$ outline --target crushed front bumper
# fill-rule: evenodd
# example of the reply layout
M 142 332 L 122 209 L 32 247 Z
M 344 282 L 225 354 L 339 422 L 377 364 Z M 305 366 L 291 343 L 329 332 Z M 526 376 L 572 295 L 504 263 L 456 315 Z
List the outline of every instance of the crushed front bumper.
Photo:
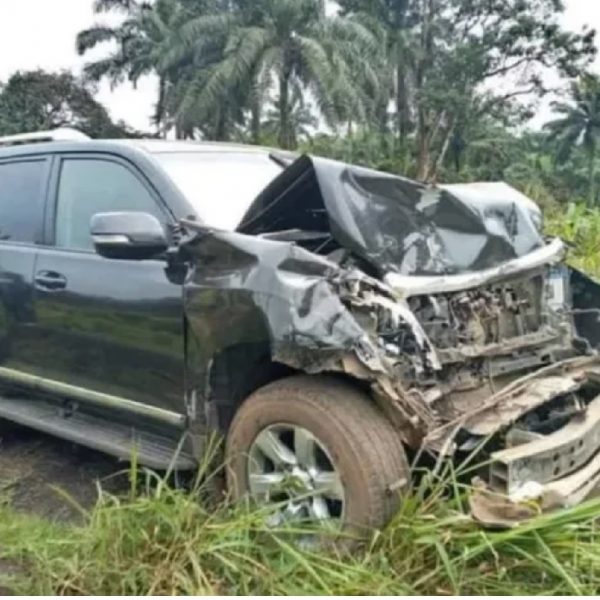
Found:
M 600 396 L 598 396 L 566 425 L 555 432 L 516 446 L 491 454 L 490 483 L 476 481 L 470 499 L 471 512 L 474 518 L 484 525 L 498 527 L 511 527 L 539 513 L 563 507 L 573 506 L 598 493 L 600 480 Z

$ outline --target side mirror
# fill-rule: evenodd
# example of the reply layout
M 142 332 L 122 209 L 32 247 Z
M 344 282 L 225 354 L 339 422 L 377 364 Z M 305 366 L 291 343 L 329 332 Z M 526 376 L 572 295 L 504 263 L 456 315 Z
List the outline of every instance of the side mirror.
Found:
M 100 213 L 93 216 L 91 222 L 91 233 L 97 253 L 106 258 L 129 260 L 140 260 L 154 258 L 168 249 L 168 242 L 164 228 L 156 217 L 150 214 L 141 212 L 116 212 L 112 213 Z

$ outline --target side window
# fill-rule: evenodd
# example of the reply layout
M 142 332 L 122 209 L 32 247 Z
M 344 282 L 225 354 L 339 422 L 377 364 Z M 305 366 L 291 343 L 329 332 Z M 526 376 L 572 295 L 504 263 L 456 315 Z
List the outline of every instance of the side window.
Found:
M 45 160 L 30 160 L 16 162 L 0 163 L 0 240 L 34 243 L 42 220 L 43 206 L 43 197 L 42 190 L 45 178 Z
M 129 170 L 121 164 L 101 159 L 66 159 L 62 162 L 57 200 L 55 240 L 56 246 L 69 249 L 93 250 L 94 246 L 90 233 L 90 224 L 92 216 L 97 213 L 120 211 L 136 211 L 145 212 L 155 215 L 163 224 L 166 220 L 165 216 L 150 193 L 138 178 Z

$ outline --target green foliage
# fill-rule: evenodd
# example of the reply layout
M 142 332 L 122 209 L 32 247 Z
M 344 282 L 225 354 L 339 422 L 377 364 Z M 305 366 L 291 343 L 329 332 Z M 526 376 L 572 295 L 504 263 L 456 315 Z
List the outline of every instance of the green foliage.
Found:
M 597 195 L 595 189 L 595 175 L 598 143 L 600 139 L 600 77 L 587 73 L 579 81 L 571 84 L 571 95 L 572 103 L 554 103 L 554 109 L 561 117 L 547 124 L 547 128 L 550 133 L 548 141 L 556 143 L 556 160 L 563 163 L 572 156 L 574 149 L 578 146 L 583 147 L 588 159 L 588 183 L 589 187 L 588 200 L 591 207 L 597 203 Z
M 562 238 L 570 245 L 569 262 L 579 269 L 595 277 L 600 279 L 600 209 L 587 207 L 584 203 L 572 203 L 565 209 L 550 211 L 546 217 L 547 224 L 546 229 L 549 234 Z
M 135 133 L 122 124 L 113 124 L 105 108 L 93 98 L 93 90 L 75 78 L 71 73 L 65 72 L 53 74 L 39 71 L 19 72 L 12 75 L 6 83 L 0 86 L 0 135 L 8 135 L 31 131 L 52 129 L 65 126 L 74 127 L 93 137 L 134 137 Z
M 94 80 L 107 77 L 116 82 L 126 78 L 135 83 L 144 73 L 156 73 L 160 80 L 156 119 L 161 134 L 174 127 L 178 136 L 225 140 L 240 138 L 258 142 L 265 137 L 289 149 L 310 135 L 303 125 L 311 120 L 294 114 L 298 106 L 335 133 L 356 131 L 398 138 L 384 162 L 389 165 L 404 164 L 404 156 L 412 156 L 416 177 L 435 181 L 450 161 L 460 170 L 466 149 L 478 138 L 478 124 L 516 125 L 529 115 L 529 107 L 517 99 L 545 93 L 540 72 L 550 68 L 567 77 L 576 77 L 595 54 L 594 31 L 568 32 L 560 26 L 561 1 L 553 0 L 502 0 L 340 0 L 338 13 L 321 0 L 157 0 L 153 3 L 130 0 L 98 0 L 97 11 L 115 10 L 125 16 L 119 27 L 96 26 L 78 35 L 78 49 L 82 54 L 108 39 L 116 42 L 113 53 L 88 65 L 85 72 Z M 511 80 L 509 85 L 495 85 L 500 77 Z
M 466 595 L 597 594 L 600 589 L 600 540 L 596 522 L 600 504 L 597 500 L 533 519 L 516 528 L 503 531 L 485 531 L 465 513 L 467 488 L 459 482 L 462 474 L 449 468 L 423 476 L 419 485 L 404 497 L 400 511 L 384 531 L 374 533 L 369 543 L 349 553 L 345 539 L 335 547 L 328 543 L 328 531 L 313 532 L 299 525 L 274 530 L 266 525 L 267 514 L 247 507 L 234 508 L 207 502 L 205 486 L 195 487 L 191 493 L 175 490 L 152 474 L 131 473 L 132 487 L 129 494 L 119 497 L 101 491 L 97 505 L 89 512 L 82 509 L 82 525 L 53 524 L 14 513 L 7 505 L 0 508 L 0 531 L 3 559 L 12 563 L 15 574 L 5 584 L 19 594 L 130 595 L 195 595 L 206 594 L 305 595 L 462 594 Z M 296 541 L 318 533 L 326 543 L 322 551 Z
M 558 18 L 563 6 L 554 0 L 491 2 L 487 0 L 372 0 L 368 2 L 340 0 L 345 15 L 358 14 L 384 31 L 383 39 L 387 50 L 386 68 L 394 82 L 394 121 L 396 133 L 404 140 L 410 131 L 416 148 L 417 173 L 419 178 L 434 180 L 438 174 L 451 142 L 463 136 L 465 127 L 474 120 L 498 113 L 514 116 L 526 114 L 516 102 L 519 97 L 534 94 L 544 94 L 541 75 L 542 70 L 551 67 L 568 76 L 576 75 L 594 53 L 594 32 L 568 33 L 560 27 Z M 494 85 L 500 77 L 512 80 L 509 86 Z

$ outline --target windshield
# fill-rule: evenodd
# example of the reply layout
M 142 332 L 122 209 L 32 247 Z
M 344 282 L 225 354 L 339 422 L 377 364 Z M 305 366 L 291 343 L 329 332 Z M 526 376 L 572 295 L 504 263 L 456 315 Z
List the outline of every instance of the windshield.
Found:
M 154 156 L 181 191 L 195 208 L 199 217 L 209 226 L 226 230 L 235 230 L 255 198 L 283 169 L 270 157 L 267 152 L 230 151 L 224 152 L 205 152 L 182 152 L 156 153 Z

